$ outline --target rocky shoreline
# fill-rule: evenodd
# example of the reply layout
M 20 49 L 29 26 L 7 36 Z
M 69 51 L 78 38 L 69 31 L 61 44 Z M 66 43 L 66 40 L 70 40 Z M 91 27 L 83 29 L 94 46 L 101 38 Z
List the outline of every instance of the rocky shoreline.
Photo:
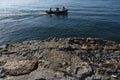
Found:
M 97 38 L 50 38 L 46 40 L 40 40 L 26 41 L 21 43 L 11 44 L 1 45 L 0 48 L 0 80 L 120 80 L 120 44 L 119 44 L 115 42 Z

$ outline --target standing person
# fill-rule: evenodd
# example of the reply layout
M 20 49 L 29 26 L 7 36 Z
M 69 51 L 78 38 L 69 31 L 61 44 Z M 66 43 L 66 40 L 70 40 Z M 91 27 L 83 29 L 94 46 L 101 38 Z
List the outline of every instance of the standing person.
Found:
M 52 12 L 52 8 L 51 7 L 49 11 Z
M 63 5 L 62 11 L 65 11 L 66 9 Z

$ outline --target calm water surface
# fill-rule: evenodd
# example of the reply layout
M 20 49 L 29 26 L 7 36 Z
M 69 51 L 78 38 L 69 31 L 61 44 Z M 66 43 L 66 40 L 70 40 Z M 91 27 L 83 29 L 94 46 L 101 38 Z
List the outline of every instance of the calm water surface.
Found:
M 0 44 L 13 43 L 20 42 L 28 40 L 41 39 L 46 39 L 49 37 L 95 37 L 102 38 L 115 41 L 120 42 L 120 0 L 0 0 Z M 51 15 L 51 16 L 46 14 L 44 11 L 49 9 L 50 7 L 54 9 L 57 7 L 61 7 L 64 6 L 69 9 L 69 11 L 68 15 L 60 16 Z

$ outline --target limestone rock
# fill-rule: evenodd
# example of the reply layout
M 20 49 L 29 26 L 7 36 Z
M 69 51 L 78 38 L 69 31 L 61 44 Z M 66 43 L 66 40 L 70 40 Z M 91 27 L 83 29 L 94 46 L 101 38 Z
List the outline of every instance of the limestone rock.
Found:
M 11 44 L 0 46 L 0 80 L 102 80 L 115 80 L 120 78 L 120 45 L 115 42 L 97 38 L 50 38 L 47 40 L 41 40 L 25 41 L 21 43 Z
M 15 76 L 19 75 L 23 75 L 24 74 L 29 73 L 33 70 L 37 68 L 37 61 L 33 60 L 15 60 L 13 61 L 9 61 L 3 66 L 3 70 L 4 69 L 6 74 Z

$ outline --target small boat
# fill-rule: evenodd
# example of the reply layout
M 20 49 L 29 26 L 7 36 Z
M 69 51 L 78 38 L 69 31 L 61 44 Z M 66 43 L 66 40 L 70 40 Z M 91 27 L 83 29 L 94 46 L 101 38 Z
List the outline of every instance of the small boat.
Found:
M 68 10 L 67 8 L 66 10 L 62 11 L 44 11 L 48 14 L 53 14 L 60 15 L 67 14 Z

